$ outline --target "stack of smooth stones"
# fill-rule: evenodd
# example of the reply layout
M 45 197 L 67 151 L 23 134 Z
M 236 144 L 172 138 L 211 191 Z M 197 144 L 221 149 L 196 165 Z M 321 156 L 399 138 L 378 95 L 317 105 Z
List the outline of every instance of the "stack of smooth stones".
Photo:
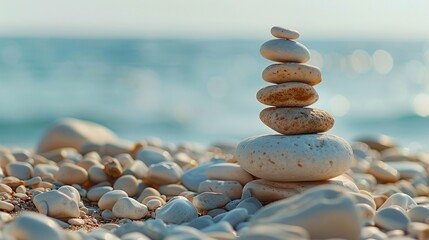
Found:
M 260 118 L 266 125 L 281 134 L 278 135 L 268 135 L 249 138 L 239 144 L 237 151 L 237 158 L 242 168 L 260 179 L 246 185 L 245 190 L 265 203 L 288 197 L 307 189 L 327 182 L 345 186 L 353 190 L 358 189 L 347 178 L 340 175 L 346 172 L 351 166 L 353 155 L 350 145 L 340 137 L 325 133 L 334 126 L 334 118 L 326 111 L 319 109 L 306 107 L 318 101 L 318 95 L 313 86 L 321 82 L 321 72 L 317 67 L 305 64 L 310 58 L 310 54 L 307 48 L 295 40 L 301 35 L 296 31 L 273 26 L 271 33 L 276 39 L 269 40 L 262 45 L 260 51 L 261 55 L 267 59 L 278 62 L 267 67 L 263 72 L 262 76 L 265 81 L 273 84 L 258 91 L 257 98 L 261 103 L 272 106 L 265 109 L 260 113 Z

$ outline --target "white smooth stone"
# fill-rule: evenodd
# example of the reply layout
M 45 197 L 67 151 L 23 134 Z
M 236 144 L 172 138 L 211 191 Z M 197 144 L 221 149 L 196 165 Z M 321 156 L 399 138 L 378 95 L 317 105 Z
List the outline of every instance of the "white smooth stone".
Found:
M 168 196 L 176 196 L 181 195 L 179 194 L 188 190 L 182 185 L 178 184 L 167 184 L 169 185 L 164 185 L 159 187 L 158 190 L 160 193 L 160 194 Z
M 117 139 L 116 135 L 110 130 L 105 127 L 95 123 L 76 119 L 68 118 L 69 119 L 64 119 L 50 126 L 40 141 L 37 151 L 38 153 L 47 152 L 56 149 L 60 148 L 67 147 L 78 149 L 87 141 L 99 144 L 103 144 L 112 141 L 116 141 Z
M 66 240 L 62 230 L 59 225 L 48 217 L 43 215 L 31 212 L 25 212 L 17 216 L 11 223 L 4 225 L 3 233 L 9 237 L 5 239 L 33 240 L 42 240 L 51 239 Z
M 263 239 L 276 240 L 290 239 L 297 240 L 305 240 L 310 239 L 308 232 L 302 227 L 283 224 L 262 224 L 256 225 L 251 227 L 244 230 L 239 230 L 239 236 L 236 240 L 259 240 Z
M 98 202 L 98 207 L 99 205 L 100 210 L 108 209 L 111 210 L 116 202 L 117 201 L 122 198 L 124 197 L 128 197 L 127 193 L 121 190 L 115 190 L 108 192 L 103 195 Z
M 298 194 L 313 188 L 317 186 L 328 185 L 345 187 L 348 190 L 354 192 L 358 192 L 359 190 L 355 184 L 346 176 L 340 174 L 340 176 L 323 181 L 299 182 L 275 182 L 262 179 L 258 179 L 250 182 L 244 186 L 242 198 L 246 198 L 249 192 L 251 196 L 256 198 L 263 203 L 267 203 L 291 197 Z
M 417 204 L 410 196 L 409 196 L 403 193 L 396 193 L 392 195 L 391 195 L 378 210 L 393 206 L 398 206 L 402 208 L 403 210 L 407 211 L 412 208 L 418 205 Z
M 266 59 L 278 62 L 295 62 L 302 63 L 307 62 L 310 58 L 310 54 L 308 49 L 302 44 L 298 42 L 284 39 L 273 39 L 264 43 L 260 48 L 260 54 Z
M 134 161 L 134 162 L 124 169 L 124 175 L 126 174 L 130 174 L 135 176 L 136 178 L 141 179 L 147 178 L 148 167 L 146 166 L 144 162 L 140 161 Z
M 419 175 L 422 176 L 427 176 L 427 174 L 425 168 L 420 164 L 416 162 L 408 162 L 401 161 L 399 162 L 387 162 L 388 165 L 393 168 L 397 170 L 400 176 L 400 178 L 405 179 L 409 179 Z
M 162 201 L 161 201 L 157 199 L 153 199 L 149 200 L 146 204 L 147 208 L 151 211 L 153 211 L 162 206 L 163 205 Z
M 160 197 L 161 195 L 158 190 L 155 189 L 151 187 L 146 187 L 142 192 L 140 195 L 137 200 L 140 202 L 141 202 L 147 197 L 152 196 L 156 196 Z
M 410 221 L 409 217 L 405 214 L 402 208 L 395 206 L 390 206 L 392 207 L 387 207 L 377 211 L 374 218 L 375 222 L 376 225 L 384 229 L 389 230 L 395 230 L 397 229 L 406 231 L 408 226 L 410 222 Z
M 226 195 L 221 193 L 208 192 L 204 192 L 194 197 L 192 202 L 195 207 L 200 210 L 209 210 L 225 206 L 227 203 L 231 201 Z
M 399 172 L 388 164 L 378 160 L 371 162 L 369 169 L 368 168 L 368 173 L 372 174 L 378 181 L 383 182 L 395 182 L 399 180 L 400 178 Z
M 26 180 L 31 178 L 33 174 L 33 169 L 32 165 L 26 162 L 11 162 L 13 163 L 9 163 L 6 167 L 6 172 L 8 176 L 13 176 L 18 178 L 22 180 Z
M 52 178 L 54 177 L 56 173 L 59 169 L 59 167 L 55 165 L 47 164 L 39 164 L 34 167 L 34 174 L 32 175 L 37 176 L 43 178 L 47 177 Z
M 60 166 L 58 172 L 57 171 L 55 175 L 55 179 L 65 184 L 81 184 L 85 183 L 88 179 L 88 172 L 83 168 L 77 165 L 69 163 L 65 163 Z
M 81 199 L 80 196 L 79 191 L 75 188 L 71 186 L 66 185 L 62 186 L 57 190 L 65 194 L 76 201 L 78 203 L 79 203 Z
M 149 167 L 148 174 L 148 179 L 152 182 L 161 185 L 172 184 L 177 183 L 181 180 L 180 179 L 183 174 L 183 170 L 176 163 L 172 162 L 163 162 L 159 163 L 153 164 Z
M 253 180 L 253 176 L 241 168 L 240 165 L 232 163 L 218 163 L 210 166 L 206 169 L 205 168 L 205 172 L 208 177 L 208 179 L 215 180 L 233 181 L 237 181 L 242 185 L 244 185 L 249 182 Z
M 0 184 L 0 193 L 6 193 L 11 194 L 13 191 L 11 187 L 5 184 L 1 183 Z
M 0 200 L 0 210 L 8 211 L 9 212 L 13 210 L 14 210 L 14 205 L 8 202 Z
M 190 190 L 196 192 L 198 191 L 199 184 L 204 181 L 208 179 L 207 174 L 206 176 L 205 170 L 212 165 L 220 162 L 224 162 L 225 161 L 221 161 L 217 160 L 218 161 L 213 161 L 200 165 L 197 167 L 185 171 L 181 178 L 181 181 L 184 186 Z
M 145 217 L 148 213 L 148 208 L 134 199 L 128 197 L 124 197 L 116 201 L 112 209 L 113 214 L 117 217 L 126 218 L 128 218 L 134 220 L 141 219 Z
M 407 213 L 407 214 L 412 222 L 426 222 L 427 219 L 429 219 L 429 206 L 419 205 L 411 208 Z
M 250 220 L 250 227 L 260 224 L 269 224 L 274 223 L 291 224 L 305 228 L 309 233 L 312 239 L 316 238 L 320 239 L 331 238 L 360 239 L 360 217 L 359 213 L 355 207 L 355 200 L 353 196 L 345 192 L 343 188 L 335 186 L 318 186 L 303 193 L 290 198 L 286 199 L 267 205 L 257 212 Z
M 138 186 L 138 182 L 135 176 L 131 175 L 125 175 L 123 176 L 122 176 L 116 180 L 113 186 L 113 189 L 117 190 L 121 190 L 125 191 L 128 195 L 128 196 L 132 197 L 136 195 L 137 194 Z
M 155 164 L 163 162 L 171 162 L 174 160 L 173 159 L 169 152 L 165 150 L 155 147 L 143 147 L 137 152 L 136 156 L 136 160 L 140 160 L 142 161 L 149 167 L 153 164 Z
M 364 204 L 360 203 L 356 205 L 356 206 L 360 213 L 363 226 L 372 226 L 374 225 L 374 221 L 375 209 L 371 208 L 368 204 Z
M 291 40 L 299 38 L 300 34 L 296 30 L 288 29 L 282 27 L 276 26 L 275 26 L 271 28 L 271 34 L 275 37 L 283 39 L 289 39 Z
M 70 225 L 79 226 L 86 224 L 84 223 L 86 222 L 82 219 L 78 218 L 74 218 L 70 219 L 67 221 Z
M 55 218 L 75 218 L 80 216 L 79 207 L 75 197 L 71 197 L 63 192 L 56 190 L 52 190 L 52 191 L 41 193 L 33 197 L 33 202 L 39 212 L 45 215 Z
M 183 197 L 179 196 L 171 199 L 167 204 L 160 208 L 155 211 L 156 219 L 160 219 L 168 224 L 181 224 L 192 220 L 198 217 L 197 210 L 191 202 Z
M 104 194 L 113 190 L 113 188 L 109 186 L 104 186 L 102 187 L 95 187 L 90 189 L 87 193 L 87 197 L 89 201 L 95 202 L 99 201 L 99 200 Z
M 92 165 L 88 170 L 88 176 L 90 181 L 94 183 L 98 183 L 102 182 L 107 181 L 110 179 L 104 171 L 104 166 L 100 165 Z
M 348 170 L 352 162 L 353 155 L 350 145 L 343 139 L 334 135 L 325 134 L 288 135 L 268 135 L 248 138 L 240 143 L 237 148 L 236 156 L 242 168 L 253 175 L 262 179 L 281 182 L 302 181 L 312 181 L 325 180 L 339 175 Z
M 231 199 L 237 199 L 241 197 L 242 192 L 243 188 L 241 184 L 237 181 L 231 181 L 211 180 L 206 180 L 202 182 L 201 182 L 198 188 L 198 192 L 200 193 L 205 192 L 213 192 L 222 193 L 229 197 Z

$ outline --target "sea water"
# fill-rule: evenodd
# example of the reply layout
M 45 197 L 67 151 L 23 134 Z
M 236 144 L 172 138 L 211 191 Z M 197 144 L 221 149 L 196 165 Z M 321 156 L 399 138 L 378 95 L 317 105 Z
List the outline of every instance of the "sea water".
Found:
M 264 40 L 181 40 L 147 39 L 130 40 L 118 39 L 83 39 L 1 38 L 0 43 L 0 145 L 34 147 L 46 128 L 56 120 L 65 117 L 71 117 L 94 121 L 112 128 L 121 137 L 132 140 L 144 139 L 155 136 L 167 142 L 198 142 L 204 144 L 226 140 L 237 141 L 249 136 L 274 133 L 259 120 L 259 113 L 265 106 L 256 100 L 255 94 L 260 88 L 270 85 L 261 78 L 262 69 L 273 63 L 259 56 L 259 48 Z M 362 136 L 381 134 L 390 135 L 403 146 L 420 149 L 429 148 L 429 44 L 425 42 L 405 42 L 383 41 L 375 42 L 355 41 L 314 41 L 302 39 L 302 43 L 310 49 L 312 57 L 310 63 L 321 68 L 323 78 L 321 84 L 314 86 L 321 98 L 312 107 L 324 109 L 332 113 L 336 121 L 334 128 L 330 132 L 341 136 L 351 141 Z

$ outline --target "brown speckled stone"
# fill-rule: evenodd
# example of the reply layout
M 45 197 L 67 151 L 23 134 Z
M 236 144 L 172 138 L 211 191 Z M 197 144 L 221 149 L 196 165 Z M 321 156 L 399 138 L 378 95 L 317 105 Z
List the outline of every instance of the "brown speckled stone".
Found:
M 310 108 L 281 108 L 271 107 L 265 109 L 261 111 L 260 116 L 261 121 L 269 127 L 279 133 L 286 135 L 302 134 L 315 133 L 325 132 L 332 128 L 334 124 L 334 120 L 332 116 L 327 112 L 323 110 Z
M 272 106 L 281 107 L 304 107 L 310 105 L 314 103 L 318 100 L 318 95 L 314 88 L 307 84 L 296 82 L 289 82 L 276 85 L 273 85 L 260 89 L 257 94 L 257 98 L 261 103 Z
M 306 64 L 290 62 L 290 63 L 277 64 L 273 64 L 265 68 L 262 74 L 262 77 L 265 81 L 278 84 L 280 83 L 293 82 L 300 82 L 308 84 L 312 86 L 316 85 L 321 82 L 322 77 L 320 69 L 314 66 Z

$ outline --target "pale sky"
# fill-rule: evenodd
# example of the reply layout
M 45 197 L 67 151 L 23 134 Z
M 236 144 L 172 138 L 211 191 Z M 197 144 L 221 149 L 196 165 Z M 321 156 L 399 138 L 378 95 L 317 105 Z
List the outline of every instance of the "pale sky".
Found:
M 37 36 L 60 37 L 141 37 L 184 38 L 266 38 L 271 26 L 277 25 L 297 29 L 305 38 L 322 39 L 382 39 L 391 38 L 400 40 L 405 39 L 429 39 L 429 1 L 395 0 L 304 0 L 291 1 L 287 0 L 181 0 L 113 0 L 40 0 L 34 1 L 0 0 L 0 36 Z

